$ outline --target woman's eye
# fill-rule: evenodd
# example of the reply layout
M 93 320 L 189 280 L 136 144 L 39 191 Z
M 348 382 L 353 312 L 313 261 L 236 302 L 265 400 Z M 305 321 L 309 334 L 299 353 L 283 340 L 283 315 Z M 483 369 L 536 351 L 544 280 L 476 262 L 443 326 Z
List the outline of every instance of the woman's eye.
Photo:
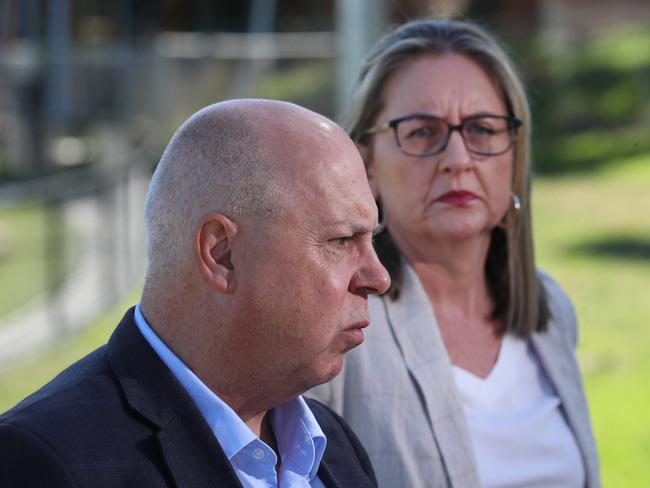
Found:
M 425 126 L 426 127 L 421 127 L 410 131 L 407 135 L 407 138 L 411 139 L 412 138 L 429 138 L 432 134 L 433 130 L 429 127 Z
M 477 123 L 468 124 L 465 129 L 469 134 L 474 135 L 487 135 L 487 136 L 495 134 L 495 130 L 490 126 L 484 125 Z

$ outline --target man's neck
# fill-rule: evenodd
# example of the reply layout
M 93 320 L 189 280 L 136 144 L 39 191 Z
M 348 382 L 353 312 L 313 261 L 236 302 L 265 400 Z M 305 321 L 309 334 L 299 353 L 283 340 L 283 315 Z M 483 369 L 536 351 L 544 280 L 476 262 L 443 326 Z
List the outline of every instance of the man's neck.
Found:
M 264 442 L 275 451 L 279 458 L 279 452 L 276 438 L 269 419 L 269 411 L 249 419 L 245 422 L 250 429 Z

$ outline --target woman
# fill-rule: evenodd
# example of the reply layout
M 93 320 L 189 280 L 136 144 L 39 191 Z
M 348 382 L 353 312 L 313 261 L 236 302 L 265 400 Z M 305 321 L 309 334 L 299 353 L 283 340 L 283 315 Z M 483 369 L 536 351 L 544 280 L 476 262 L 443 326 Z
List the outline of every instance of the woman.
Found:
M 312 393 L 346 417 L 368 450 L 382 487 L 477 486 L 599 486 L 597 455 L 574 349 L 576 344 L 576 322 L 571 302 L 551 278 L 535 269 L 530 221 L 530 116 L 523 88 L 508 57 L 490 36 L 472 23 L 449 20 L 427 20 L 408 23 L 383 37 L 365 60 L 347 125 L 365 160 L 368 176 L 382 216 L 375 246 L 394 283 L 383 297 L 369 297 L 371 320 L 364 345 L 348 353 L 342 375 Z

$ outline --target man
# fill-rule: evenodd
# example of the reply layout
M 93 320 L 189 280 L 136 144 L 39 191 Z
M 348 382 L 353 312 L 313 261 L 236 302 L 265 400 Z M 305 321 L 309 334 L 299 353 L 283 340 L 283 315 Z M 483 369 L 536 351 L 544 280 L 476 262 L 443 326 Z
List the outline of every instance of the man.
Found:
M 209 106 L 191 117 L 172 138 L 153 176 L 145 207 L 148 266 L 140 305 L 128 311 L 106 345 L 87 356 L 0 418 L 0 486 L 220 486 L 293 486 L 362 487 L 376 484 L 366 453 L 343 421 L 320 403 L 302 400 L 300 393 L 337 375 L 345 352 L 363 342 L 363 328 L 368 325 L 367 295 L 386 291 L 390 280 L 371 247 L 371 235 L 378 215 L 359 154 L 344 132 L 327 119 L 290 103 L 241 99 Z

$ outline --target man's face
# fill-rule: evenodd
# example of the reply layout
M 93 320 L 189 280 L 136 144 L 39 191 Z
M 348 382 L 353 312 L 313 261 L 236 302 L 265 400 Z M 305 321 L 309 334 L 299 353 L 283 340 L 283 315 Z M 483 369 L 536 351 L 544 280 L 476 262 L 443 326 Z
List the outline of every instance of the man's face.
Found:
M 355 147 L 339 129 L 330 128 L 306 148 L 293 146 L 286 158 L 303 163 L 289 166 L 285 179 L 286 197 L 279 214 L 260 226 L 240 226 L 239 253 L 233 248 L 234 266 L 242 270 L 236 291 L 239 295 L 239 330 L 242 335 L 237 343 L 244 344 L 244 354 L 259 367 L 263 374 L 297 394 L 317 384 L 330 380 L 340 371 L 344 353 L 363 342 L 363 328 L 369 324 L 367 294 L 382 293 L 390 286 L 388 274 L 378 260 L 372 246 L 372 232 L 377 220 L 377 209 L 366 178 L 362 161 Z

